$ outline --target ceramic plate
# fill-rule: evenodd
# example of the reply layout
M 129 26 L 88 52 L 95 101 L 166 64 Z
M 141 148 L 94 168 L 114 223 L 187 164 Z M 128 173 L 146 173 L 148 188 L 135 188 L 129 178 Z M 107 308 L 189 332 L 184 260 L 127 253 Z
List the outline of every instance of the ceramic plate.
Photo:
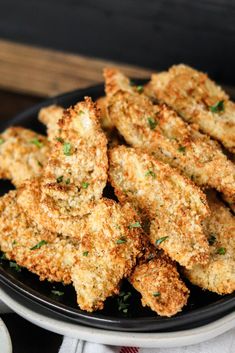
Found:
M 10 337 L 7 329 L 3 321 L 0 318 L 0 352 L 3 353 L 12 353 L 12 346 Z

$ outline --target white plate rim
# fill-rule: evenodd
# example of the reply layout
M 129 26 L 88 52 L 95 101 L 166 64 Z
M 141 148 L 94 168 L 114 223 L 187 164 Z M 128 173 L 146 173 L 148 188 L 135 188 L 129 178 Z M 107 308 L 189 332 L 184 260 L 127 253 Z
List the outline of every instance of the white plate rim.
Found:
M 12 345 L 10 337 L 8 330 L 6 326 L 0 317 L 0 352 L 8 353 L 12 353 Z
M 1 300 L 19 315 L 34 324 L 38 326 L 58 334 L 87 341 L 96 343 L 120 346 L 147 347 L 145 348 L 176 347 L 185 346 L 199 343 L 213 338 L 235 327 L 235 312 L 231 313 L 220 319 L 209 324 L 193 329 L 175 332 L 159 333 L 138 333 L 130 332 L 112 331 L 85 326 L 53 318 L 42 314 L 29 308 L 22 304 L 12 296 L 7 293 L 0 287 L 0 294 Z

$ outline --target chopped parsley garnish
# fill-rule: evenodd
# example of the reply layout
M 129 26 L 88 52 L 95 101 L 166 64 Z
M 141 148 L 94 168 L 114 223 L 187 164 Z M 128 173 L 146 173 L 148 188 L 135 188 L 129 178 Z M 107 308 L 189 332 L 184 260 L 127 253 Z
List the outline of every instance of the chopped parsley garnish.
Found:
M 185 153 L 186 147 L 184 146 L 180 146 L 178 149 L 179 152 Z
M 63 138 L 59 137 L 56 137 L 56 140 L 61 143 L 65 143 L 64 142 Z
M 37 159 L 37 162 L 38 166 L 43 167 L 43 164 L 39 161 Z
M 15 239 L 12 243 L 12 245 L 16 245 L 17 243 L 17 241 Z
M 1 137 L 0 140 L 0 145 L 4 143 L 4 141 Z
M 120 292 L 119 297 L 117 299 L 118 306 L 118 310 L 125 314 L 127 314 L 130 304 L 128 301 L 130 298 L 132 294 L 130 292 L 124 293 L 126 292 Z
M 81 115 L 85 114 L 84 111 L 81 110 L 81 112 L 80 110 L 78 114 Z
M 142 93 L 144 89 L 142 85 L 138 85 L 136 88 L 139 93 Z
M 56 179 L 57 183 L 61 183 L 63 180 L 63 176 L 61 176 Z
M 215 235 L 214 234 L 210 234 L 210 236 L 208 240 L 209 245 L 213 245 L 215 243 L 216 239 Z
M 65 182 L 67 186 L 68 185 L 70 184 L 70 179 L 69 178 L 67 179 L 66 180 Z
M 153 176 L 151 177 L 156 178 L 156 174 L 151 170 L 148 170 L 145 175 L 146 176 Z
M 211 112 L 216 113 L 225 111 L 224 110 L 224 101 L 222 100 L 220 101 L 219 101 L 213 105 L 209 107 L 211 111 Z
M 149 117 L 148 116 L 147 121 L 151 130 L 154 130 L 156 127 L 158 123 L 151 117 Z
M 0 260 L 7 260 L 7 258 L 5 254 L 6 253 L 2 253 L 2 256 L 1 254 Z
M 82 255 L 87 257 L 89 253 L 89 251 L 85 251 L 82 253 L 84 254 Z
M 124 237 L 122 237 L 116 241 L 117 244 L 121 244 L 126 243 L 126 238 Z
M 64 294 L 64 292 L 56 290 L 51 290 L 51 293 L 54 295 L 59 296 L 63 296 Z
M 70 143 L 66 142 L 63 144 L 63 149 L 64 155 L 69 156 L 71 155 L 71 151 L 72 147 Z
M 160 292 L 154 292 L 153 295 L 155 297 L 159 297 L 161 295 Z
M 87 189 L 89 185 L 89 183 L 87 182 L 82 182 L 82 187 L 83 189 Z
M 130 229 L 135 228 L 141 228 L 141 226 L 140 222 L 136 222 L 131 224 L 127 227 Z
M 29 142 L 33 144 L 39 148 L 41 148 L 44 144 L 37 138 L 35 138 L 33 139 Z
M 42 246 L 47 244 L 47 241 L 43 240 L 41 241 L 37 244 L 31 248 L 29 249 L 31 250 L 35 250 L 41 248 Z
M 155 244 L 158 245 L 160 244 L 168 238 L 168 236 L 167 236 L 160 238 L 156 240 Z
M 226 254 L 226 248 L 222 247 L 217 250 L 217 254 L 224 255 Z
M 16 271 L 19 272 L 21 272 L 21 268 L 16 262 L 10 261 L 9 266 L 10 264 L 10 268 L 12 268 Z

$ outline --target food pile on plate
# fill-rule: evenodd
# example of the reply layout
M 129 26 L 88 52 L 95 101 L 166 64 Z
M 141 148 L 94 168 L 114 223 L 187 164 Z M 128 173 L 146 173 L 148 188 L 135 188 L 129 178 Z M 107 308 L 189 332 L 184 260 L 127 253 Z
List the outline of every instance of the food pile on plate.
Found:
M 36 274 L 43 280 L 73 284 L 77 294 L 77 303 L 81 309 L 91 312 L 103 308 L 106 299 L 119 293 L 121 281 L 126 278 L 141 295 L 143 306 L 148 306 L 160 316 L 173 316 L 186 305 L 190 293 L 182 278 L 186 276 L 193 284 L 222 295 L 235 291 L 235 219 L 232 212 L 235 208 L 235 167 L 232 160 L 235 152 L 235 105 L 223 91 L 204 74 L 184 65 L 170 67 L 168 72 L 153 74 L 150 82 L 143 86 L 136 86 L 117 69 L 104 69 L 106 96 L 93 103 L 89 96 L 68 110 L 55 105 L 43 108 L 39 113 L 39 119 L 47 128 L 47 137 L 22 127 L 10 127 L 0 135 L 0 177 L 11 180 L 17 188 L 0 198 L 0 247 L 6 258 Z M 107 184 L 111 183 L 118 201 L 103 197 L 103 191 Z

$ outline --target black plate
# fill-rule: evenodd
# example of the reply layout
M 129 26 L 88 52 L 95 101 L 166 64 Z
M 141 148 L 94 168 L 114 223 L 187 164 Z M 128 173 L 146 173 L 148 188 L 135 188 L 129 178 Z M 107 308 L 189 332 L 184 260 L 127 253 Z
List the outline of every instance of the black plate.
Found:
M 129 306 L 127 315 L 118 310 L 118 301 L 117 297 L 108 299 L 103 310 L 95 313 L 89 313 L 79 310 L 77 305 L 75 292 L 72 286 L 64 286 L 61 284 L 53 284 L 46 281 L 40 282 L 37 276 L 23 269 L 19 273 L 10 267 L 8 261 L 2 260 L 0 266 L 0 281 L 29 301 L 41 306 L 49 312 L 53 312 L 64 318 L 87 325 L 108 329 L 126 331 L 134 331 L 138 332 L 151 331 L 158 332 L 183 330 L 200 326 L 213 321 L 227 314 L 235 309 L 235 294 L 227 295 L 222 297 L 216 294 L 207 291 L 203 291 L 187 282 L 187 284 L 191 291 L 189 302 L 182 312 L 171 318 L 166 318 L 158 316 L 150 310 L 142 307 L 140 300 L 140 295 L 131 287 L 127 281 L 123 282 L 123 290 L 132 294 L 129 300 Z M 37 121 L 37 114 L 40 108 L 52 104 L 57 104 L 67 107 L 83 99 L 84 96 L 90 96 L 95 99 L 104 94 L 104 88 L 102 84 L 88 89 L 78 90 L 53 98 L 47 100 L 31 108 L 5 123 L 0 123 L 0 131 L 11 125 L 20 125 L 34 130 L 41 133 L 45 133 L 45 129 L 42 124 Z M 0 181 L 0 186 L 1 194 L 5 193 L 12 187 L 11 183 L 4 181 Z M 57 296 L 52 294 L 52 290 L 64 291 L 64 296 Z M 106 197 L 112 195 L 109 188 L 105 192 Z

